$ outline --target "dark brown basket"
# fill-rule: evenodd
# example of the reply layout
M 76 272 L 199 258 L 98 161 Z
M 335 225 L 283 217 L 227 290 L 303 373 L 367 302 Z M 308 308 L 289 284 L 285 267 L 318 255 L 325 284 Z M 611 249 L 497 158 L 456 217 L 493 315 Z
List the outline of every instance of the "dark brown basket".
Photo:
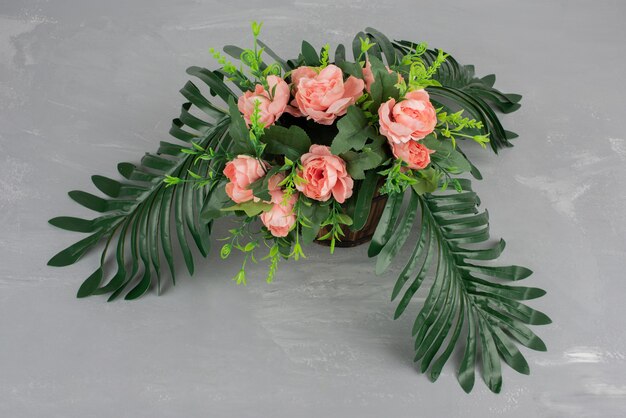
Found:
M 352 231 L 348 226 L 343 226 L 342 229 L 345 235 L 341 240 L 335 242 L 335 247 L 354 247 L 366 243 L 370 241 L 375 231 L 387 201 L 387 195 L 380 195 L 377 191 L 372 201 L 369 215 L 363 228 L 358 231 Z M 321 245 L 329 246 L 331 242 L 330 239 L 321 240 L 319 239 L 330 231 L 330 226 L 326 226 L 321 228 L 315 241 L 317 243 Z

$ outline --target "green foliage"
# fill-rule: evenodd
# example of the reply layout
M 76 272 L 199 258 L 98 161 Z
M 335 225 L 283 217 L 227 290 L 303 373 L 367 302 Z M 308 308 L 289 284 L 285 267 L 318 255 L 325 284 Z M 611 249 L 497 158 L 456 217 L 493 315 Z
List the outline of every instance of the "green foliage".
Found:
M 327 43 L 322 49 L 322 50 L 320 54 L 320 68 L 322 69 L 328 66 L 329 62 L 329 53 L 330 45 Z
M 267 90 L 269 87 L 266 79 L 268 75 L 280 75 L 282 68 L 279 63 L 275 63 L 268 66 L 264 62 L 262 56 L 266 50 L 258 39 L 262 27 L 262 23 L 252 22 L 251 27 L 253 38 L 253 48 L 247 48 L 243 49 L 235 46 L 229 45 L 224 47 L 224 52 L 239 60 L 242 64 L 238 68 L 224 56 L 213 48 L 210 49 L 211 54 L 222 66 L 220 72 L 228 77 L 229 81 L 231 81 L 242 90 L 252 90 L 256 84 L 262 84 Z M 251 79 L 246 73 L 249 72 Z
M 458 381 L 467 393 L 473 388 L 477 355 L 481 353 L 483 379 L 492 392 L 499 392 L 502 384 L 501 360 L 520 373 L 529 374 L 528 364 L 513 341 L 535 350 L 545 351 L 545 344 L 524 324 L 539 325 L 551 323 L 546 315 L 520 302 L 542 296 L 545 292 L 541 289 L 500 284 L 500 281 L 517 281 L 529 276 L 532 271 L 520 266 L 495 267 L 485 261 L 497 259 L 504 247 L 504 241 L 489 245 L 489 228 L 487 212 L 479 212 L 477 206 L 479 201 L 468 180 L 459 180 L 460 193 L 444 194 L 425 194 L 411 193 L 406 208 L 401 211 L 404 194 L 391 194 L 367 254 L 376 257 L 377 273 L 382 273 L 393 263 L 399 263 L 402 247 L 412 249 L 398 278 L 392 294 L 392 300 L 401 296 L 395 315 L 396 319 L 403 313 L 434 267 L 434 280 L 414 322 L 415 360 L 433 381 L 438 378 L 444 365 L 455 350 L 462 348 L 461 335 L 465 335 L 464 350 L 458 372 Z M 421 223 L 415 223 L 417 212 L 421 212 Z
M 267 255 L 260 260 L 269 260 L 268 264 L 268 274 L 265 282 L 270 283 L 274 280 L 278 265 L 281 258 L 287 259 L 292 258 L 297 259 L 305 257 L 296 234 L 294 249 L 291 250 L 292 244 L 289 237 L 276 238 L 267 233 L 263 236 L 252 228 L 255 217 L 246 215 L 242 220 L 239 227 L 229 230 L 229 236 L 220 240 L 227 242 L 221 247 L 220 256 L 223 260 L 229 258 L 233 249 L 238 251 L 243 254 L 242 265 L 232 279 L 238 284 L 246 285 L 248 278 L 246 270 L 249 260 L 256 264 L 258 262 L 256 253 L 263 248 L 262 242 L 268 250 Z M 262 202 L 261 205 L 267 205 Z M 271 241 L 271 245 L 267 244 Z
M 356 195 L 353 224 L 351 229 L 356 230 L 360 230 L 364 227 L 370 212 L 372 200 L 376 193 L 377 186 L 381 177 L 375 170 L 370 170 L 365 173 L 365 177 L 360 186 Z
M 415 193 L 419 195 L 423 195 L 427 193 L 433 193 L 439 188 L 439 184 L 441 176 L 441 172 L 437 170 L 432 167 L 428 167 L 418 171 L 416 177 L 415 182 L 411 186 Z
M 260 143 L 253 142 L 252 137 L 240 112 L 239 111 L 234 99 L 230 98 L 228 102 L 229 107 L 230 125 L 229 134 L 232 139 L 232 144 L 230 151 L 237 155 L 242 154 L 261 156 L 256 153 L 261 149 Z
M 298 161 L 301 155 L 309 151 L 311 144 L 311 140 L 306 132 L 300 127 L 293 125 L 288 128 L 277 125 L 272 125 L 265 133 L 262 139 L 267 147 L 266 152 L 270 154 L 286 156 L 289 160 Z
M 460 110 L 454 113 L 440 112 L 437 113 L 438 123 L 436 130 L 436 132 L 442 136 L 451 140 L 453 147 L 456 147 L 456 138 L 469 138 L 478 143 L 481 147 L 486 148 L 485 144 L 489 142 L 488 134 L 482 134 L 470 135 L 466 133 L 469 130 L 475 131 L 484 129 L 482 122 L 462 116 L 464 110 Z
M 305 244 L 313 242 L 315 240 L 322 225 L 329 217 L 330 213 L 330 202 L 317 202 L 301 196 L 297 208 L 297 218 L 300 222 L 304 221 L 301 229 L 302 239 Z
M 236 204 L 232 206 L 225 207 L 220 210 L 225 211 L 240 211 L 245 213 L 249 217 L 253 217 L 268 211 L 272 208 L 272 204 L 266 203 L 261 201 L 259 202 L 250 201 L 242 203 Z
M 455 174 L 462 174 L 471 170 L 471 166 L 465 156 L 454 147 L 452 143 L 444 140 L 437 139 L 432 135 L 430 135 L 420 141 L 428 148 L 435 151 L 431 156 L 431 161 L 439 168 L 448 173 Z
M 341 155 L 342 159 L 345 160 L 348 173 L 354 179 L 360 180 L 365 178 L 366 171 L 379 167 L 386 157 L 386 155 L 380 144 L 375 143 L 370 146 L 365 147 L 361 152 L 350 151 L 346 152 Z
M 289 254 L 287 258 L 292 258 L 296 261 L 297 261 L 301 258 L 306 258 L 301 245 L 300 242 L 300 234 L 296 232 L 295 237 L 295 243 L 294 243 L 292 252 Z
M 385 58 L 389 67 L 393 67 L 400 59 L 399 55 L 393 46 L 392 42 L 383 34 L 374 28 L 369 27 L 365 29 L 368 39 L 370 38 L 376 42 L 364 51 L 365 52 L 374 47 L 369 53 L 381 60 Z
M 428 51 L 425 42 L 415 45 L 403 56 L 401 61 L 397 68 L 403 77 L 397 85 L 401 95 L 402 96 L 411 91 L 422 89 L 429 86 L 440 86 L 440 83 L 436 80 L 433 77 L 449 56 L 440 50 L 434 60 L 428 65 L 423 56 Z
M 249 137 L 253 147 L 254 147 L 254 156 L 261 157 L 265 148 L 266 144 L 262 143 L 261 140 L 265 132 L 265 124 L 261 121 L 260 106 L 260 100 L 255 100 L 254 105 L 253 111 L 250 117 Z
M 353 52 L 356 64 L 359 64 L 365 58 L 367 53 L 370 49 L 377 44 L 371 42 L 370 37 L 366 36 L 363 32 L 359 32 L 355 37 L 353 41 Z
M 379 136 L 373 126 L 371 126 L 363 110 L 358 107 L 353 105 L 348 108 L 346 115 L 339 120 L 337 124 L 338 132 L 331 144 L 331 152 L 336 155 L 342 154 L 352 149 L 358 151 L 364 148 L 368 138 L 378 138 Z
M 313 67 L 317 67 L 321 66 L 321 62 L 316 50 L 311 44 L 306 41 L 303 41 L 301 50 L 300 59 L 303 65 Z
M 369 38 L 363 38 L 359 37 L 360 43 L 360 52 L 359 58 L 364 56 L 370 48 L 371 49 L 374 45 L 375 47 L 375 43 L 372 43 Z M 359 59 L 356 60 L 359 61 Z
M 389 73 L 389 72 L 381 60 L 373 56 L 369 56 L 369 60 L 371 64 L 372 72 L 375 80 L 371 87 L 370 95 L 372 103 L 369 109 L 372 114 L 377 114 L 378 109 L 382 103 L 387 101 L 391 98 L 398 100 L 400 96 L 400 92 L 397 86 L 398 80 L 398 75 L 395 73 Z
M 232 201 L 226 193 L 225 188 L 227 181 L 228 180 L 223 178 L 212 186 L 210 195 L 206 198 L 201 207 L 199 218 L 200 222 L 207 224 L 227 214 L 221 209 L 232 203 Z
M 244 258 L 241 267 L 232 279 L 238 285 L 242 284 L 247 285 L 246 265 L 250 259 L 255 263 L 257 262 L 254 253 L 259 246 L 259 241 L 252 236 L 249 228 L 253 218 L 248 215 L 241 223 L 240 227 L 229 230 L 230 236 L 221 240 L 224 241 L 229 241 L 221 247 L 220 256 L 223 259 L 227 259 L 231 254 L 233 248 L 244 254 Z
M 387 169 L 380 171 L 379 174 L 385 177 L 385 182 L 381 189 L 381 194 L 400 194 L 406 191 L 406 189 L 416 184 L 418 181 L 414 171 L 408 168 L 407 163 L 400 159 L 395 159 L 390 167 Z
M 286 174 L 285 178 L 278 184 L 283 190 L 283 204 L 286 204 L 290 199 L 292 195 L 296 192 L 297 186 L 303 185 L 305 181 L 300 175 L 302 168 L 299 162 L 295 163 L 285 156 L 285 163 L 280 170 L 285 172 Z
M 319 238 L 319 240 L 330 240 L 330 253 L 333 254 L 334 252 L 336 241 L 341 241 L 341 238 L 345 236 L 345 233 L 343 232 L 342 225 L 351 226 L 353 222 L 352 218 L 344 212 L 340 204 L 333 200 L 330 204 L 328 217 L 321 223 L 321 227 L 328 226 L 329 230 L 328 232 Z
M 268 274 L 266 280 L 268 284 L 274 280 L 278 266 L 281 257 L 280 250 L 280 244 L 274 243 L 270 248 L 267 256 L 262 259 L 265 260 L 270 259 L 270 264 L 268 270 Z
M 198 174 L 190 169 L 187 170 L 188 178 L 184 179 L 166 174 L 164 180 L 166 187 L 182 183 L 191 183 L 193 187 L 200 188 L 211 186 L 213 182 L 220 174 L 213 169 L 211 164 L 207 164 L 208 169 L 205 175 Z M 200 161 L 210 161 L 217 162 L 221 160 L 225 160 L 226 155 L 222 153 L 216 153 L 212 148 L 204 149 L 199 144 L 192 142 L 192 148 L 184 148 L 180 149 L 181 152 L 190 155 L 195 156 L 192 166 L 196 166 Z
M 431 66 L 426 67 L 421 59 L 417 60 L 412 60 L 410 63 L 409 78 L 409 90 L 415 90 L 434 85 L 439 85 L 438 81 L 431 79 L 447 59 L 448 55 L 444 54 L 442 50 L 438 50 L 438 53 L 436 57 L 430 65 Z
M 198 177 L 209 177 L 209 173 L 222 170 L 223 160 L 199 160 L 196 151 L 217 148 L 230 123 L 228 115 L 210 102 L 193 83 L 188 82 L 180 92 L 190 101 L 182 106 L 180 116 L 173 121 L 170 133 L 187 146 L 163 142 L 156 154 L 146 154 L 139 165 L 128 163 L 119 163 L 118 170 L 125 180 L 119 181 L 100 176 L 93 176 L 94 185 L 108 197 L 104 198 L 80 191 L 70 192 L 70 197 L 82 206 L 102 214 L 91 221 L 77 218 L 63 217 L 51 219 L 51 224 L 64 229 L 84 232 L 90 235 L 55 255 L 48 263 L 53 266 L 66 266 L 74 263 L 103 240 L 106 244 L 101 255 L 101 266 L 84 282 L 77 295 L 83 297 L 95 294 L 110 294 L 109 301 L 125 293 L 125 299 L 134 299 L 142 295 L 154 284 L 160 293 L 162 262 L 164 258 L 173 281 L 175 282 L 173 235 L 177 238 L 184 261 L 191 274 L 195 269 L 189 240 L 190 238 L 203 256 L 208 253 L 211 224 L 198 221 L 198 208 L 216 191 L 216 184 L 201 188 L 193 186 Z M 227 99 L 232 93 L 213 72 L 192 66 L 188 72 L 197 76 L 207 84 L 211 91 Z M 108 276 L 107 256 L 110 250 L 115 253 L 116 274 Z M 206 114 L 205 120 L 191 114 L 192 106 Z
M 233 82 L 241 88 L 246 89 L 254 89 L 254 84 L 245 74 L 242 67 L 238 69 L 228 58 L 218 51 L 210 47 L 209 52 L 213 57 L 222 67 L 221 72 L 230 78 L 228 79 Z M 225 51 L 228 53 L 233 54 L 233 48 L 225 47 Z M 241 54 L 242 51 L 237 51 L 237 54 Z

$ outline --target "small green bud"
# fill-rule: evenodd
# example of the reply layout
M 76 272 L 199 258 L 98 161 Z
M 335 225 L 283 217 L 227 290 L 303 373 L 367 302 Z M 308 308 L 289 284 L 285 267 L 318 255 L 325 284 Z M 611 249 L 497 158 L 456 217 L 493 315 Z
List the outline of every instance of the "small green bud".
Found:
M 230 244 L 224 244 L 226 245 L 222 246 L 220 253 L 220 257 L 223 259 L 224 259 L 228 258 L 230 254 L 232 249 L 232 245 Z

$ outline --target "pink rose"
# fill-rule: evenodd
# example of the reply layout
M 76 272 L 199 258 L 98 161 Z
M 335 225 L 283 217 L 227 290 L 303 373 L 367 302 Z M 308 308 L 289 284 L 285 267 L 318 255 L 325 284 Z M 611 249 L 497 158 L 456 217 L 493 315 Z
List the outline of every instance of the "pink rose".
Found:
M 226 185 L 225 190 L 228 196 L 236 203 L 243 203 L 253 199 L 257 202 L 258 198 L 254 198 L 252 190 L 247 189 L 252 183 L 265 175 L 265 164 L 250 156 L 244 155 L 240 155 L 226 164 L 223 173 L 230 181 Z
M 281 204 L 274 204 L 270 210 L 261 214 L 260 218 L 262 222 L 268 229 L 273 236 L 278 237 L 285 237 L 293 227 L 296 221 L 296 217 L 293 211 L 293 206 L 298 197 L 292 196 L 289 203 L 285 205 Z
M 412 140 L 418 140 L 422 139 L 433 131 L 436 125 L 437 121 L 436 111 L 430 102 L 428 93 L 424 90 L 420 90 L 407 93 L 404 100 L 397 104 L 393 98 L 381 105 L 378 110 L 380 127 L 380 133 L 387 137 L 391 142 L 398 143 L 405 143 Z
M 329 146 L 317 145 L 313 144 L 310 148 L 309 153 L 302 155 L 301 160 L 304 169 L 298 174 L 305 180 L 304 184 L 296 185 L 296 188 L 309 198 L 320 201 L 327 201 L 332 195 L 338 203 L 344 203 L 352 194 L 353 180 L 347 172 L 346 165 L 344 161 L 339 157 L 332 154 Z
M 284 174 L 280 173 L 271 177 L 267 185 L 271 195 L 272 208 L 268 212 L 263 212 L 260 216 L 261 221 L 268 229 L 273 236 L 278 237 L 286 237 L 295 224 L 296 218 L 293 208 L 297 200 L 297 194 L 292 195 L 288 201 L 284 203 L 284 193 L 278 185 L 284 178 Z
M 250 125 L 250 118 L 253 113 L 256 101 L 259 101 L 260 120 L 266 127 L 272 125 L 284 112 L 289 100 L 290 93 L 288 84 L 281 78 L 275 75 L 271 75 L 266 78 L 269 86 L 269 93 L 262 85 L 257 84 L 254 91 L 248 91 L 238 98 L 238 110 L 242 113 L 247 124 Z
M 299 67 L 291 73 L 292 84 L 295 88 L 295 98 L 291 103 L 292 107 L 288 107 L 286 111 L 296 116 L 305 116 L 320 124 L 331 125 L 337 117 L 346 114 L 347 108 L 355 103 L 358 98 L 362 96 L 364 87 L 364 81 L 350 75 L 344 83 L 342 70 L 334 65 L 329 65 L 318 73 L 312 67 Z
M 419 170 L 426 168 L 430 162 L 430 154 L 434 153 L 434 151 L 429 149 L 421 143 L 417 141 L 412 140 L 405 143 L 398 143 L 390 142 L 394 156 L 408 163 L 408 167 L 412 169 Z

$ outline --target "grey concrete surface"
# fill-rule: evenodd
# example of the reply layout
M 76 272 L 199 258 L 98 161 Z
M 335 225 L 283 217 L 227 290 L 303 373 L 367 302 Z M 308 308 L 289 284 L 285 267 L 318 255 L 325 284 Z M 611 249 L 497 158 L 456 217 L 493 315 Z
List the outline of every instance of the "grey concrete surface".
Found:
M 0 0 L 0 417 L 496 417 L 626 417 L 625 279 L 626 239 L 626 134 L 624 128 L 626 53 L 626 4 L 622 1 L 389 1 L 275 1 L 137 0 Z M 286 57 L 296 52 L 303 36 L 316 45 L 348 43 L 355 32 L 370 25 L 398 38 L 422 40 L 451 52 L 462 62 L 475 64 L 480 75 L 496 72 L 500 89 L 524 94 L 522 110 L 502 119 L 508 128 L 520 134 L 515 147 L 497 156 L 474 148 L 470 153 L 486 177 L 476 188 L 491 215 L 493 236 L 507 238 L 508 248 L 501 262 L 527 265 L 536 272 L 525 284 L 545 288 L 549 295 L 530 304 L 550 314 L 555 324 L 536 329 L 549 345 L 548 353 L 525 351 L 532 370 L 528 378 L 506 369 L 503 392 L 496 397 L 479 380 L 472 395 L 462 393 L 450 363 L 437 383 L 433 385 L 412 366 L 411 315 L 393 322 L 390 298 L 393 275 L 375 277 L 364 248 L 339 251 L 331 258 L 323 247 L 309 248 L 307 260 L 283 265 L 274 284 L 264 284 L 264 267 L 254 267 L 247 288 L 231 283 L 238 259 L 221 263 L 215 253 L 200 264 L 194 279 L 181 274 L 178 285 L 159 298 L 153 293 L 135 302 L 106 303 L 103 298 L 74 299 L 77 288 L 98 261 L 95 253 L 73 267 L 58 269 L 45 266 L 47 259 L 79 236 L 47 226 L 46 220 L 57 215 L 88 216 L 64 194 L 71 189 L 92 190 L 90 174 L 114 175 L 117 161 L 134 161 L 166 139 L 170 119 L 177 115 L 182 99 L 177 92 L 187 79 L 184 69 L 190 65 L 213 66 L 208 47 L 249 42 L 248 21 L 264 20 L 263 38 Z

